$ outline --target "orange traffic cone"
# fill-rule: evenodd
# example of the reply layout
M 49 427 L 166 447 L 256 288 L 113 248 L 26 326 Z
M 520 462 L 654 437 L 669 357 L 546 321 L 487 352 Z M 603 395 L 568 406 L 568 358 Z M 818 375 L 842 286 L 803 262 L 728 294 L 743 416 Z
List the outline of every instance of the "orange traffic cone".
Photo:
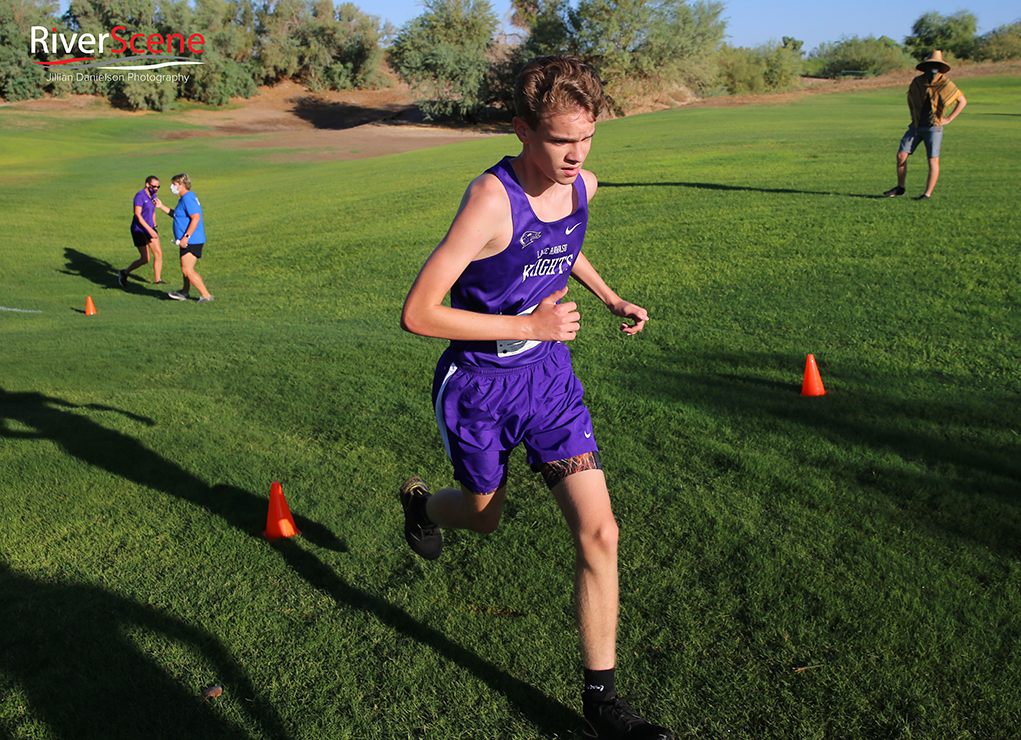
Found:
M 819 373 L 816 361 L 813 354 L 808 354 L 807 359 L 801 396 L 824 396 L 826 392 Z
M 297 529 L 282 491 L 282 485 L 278 482 L 272 482 L 266 529 L 263 534 L 270 541 L 282 538 L 291 537 L 300 533 Z
M 96 315 L 97 311 L 95 305 L 91 296 L 87 297 L 85 314 L 88 316 Z

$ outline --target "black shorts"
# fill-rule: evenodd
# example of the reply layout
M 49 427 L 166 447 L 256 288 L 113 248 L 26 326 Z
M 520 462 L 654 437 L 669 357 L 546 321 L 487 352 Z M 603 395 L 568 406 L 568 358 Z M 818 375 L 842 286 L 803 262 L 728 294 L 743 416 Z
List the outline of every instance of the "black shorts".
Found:
M 139 248 L 148 246 L 153 239 L 148 233 L 149 232 L 131 230 L 131 234 L 133 239 L 134 245 Z
M 186 247 L 180 247 L 180 256 L 183 257 L 184 255 L 189 253 L 194 255 L 197 259 L 201 259 L 204 243 L 196 244 L 190 244 Z

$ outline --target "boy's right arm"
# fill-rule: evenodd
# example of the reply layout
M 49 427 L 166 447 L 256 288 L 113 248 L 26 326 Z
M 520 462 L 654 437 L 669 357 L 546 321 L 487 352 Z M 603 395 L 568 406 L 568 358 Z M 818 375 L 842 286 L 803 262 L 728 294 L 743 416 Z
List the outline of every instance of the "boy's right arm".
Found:
M 513 230 L 509 200 L 502 185 L 495 176 L 487 174 L 475 179 L 468 188 L 448 233 L 427 260 L 407 296 L 401 316 L 401 326 L 407 331 L 420 335 L 454 340 L 475 341 L 520 340 L 561 341 L 573 339 L 578 329 L 578 314 L 574 303 L 556 303 L 567 291 L 559 291 L 544 299 L 531 315 L 519 316 L 477 313 L 443 305 L 443 301 L 457 279 L 472 261 L 496 255 L 508 246 Z

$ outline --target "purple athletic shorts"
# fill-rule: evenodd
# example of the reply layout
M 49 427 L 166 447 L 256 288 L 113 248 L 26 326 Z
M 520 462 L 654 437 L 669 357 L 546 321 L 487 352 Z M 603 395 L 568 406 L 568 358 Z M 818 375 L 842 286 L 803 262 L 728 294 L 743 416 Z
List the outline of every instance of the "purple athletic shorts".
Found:
M 582 383 L 574 374 L 568 349 L 558 342 L 544 360 L 524 367 L 509 369 L 461 367 L 453 363 L 446 352 L 439 360 L 433 386 L 433 401 L 441 437 L 454 468 L 454 478 L 475 494 L 495 491 L 506 482 L 509 452 L 523 441 L 530 465 L 562 460 L 598 450 L 588 409 L 584 404 Z

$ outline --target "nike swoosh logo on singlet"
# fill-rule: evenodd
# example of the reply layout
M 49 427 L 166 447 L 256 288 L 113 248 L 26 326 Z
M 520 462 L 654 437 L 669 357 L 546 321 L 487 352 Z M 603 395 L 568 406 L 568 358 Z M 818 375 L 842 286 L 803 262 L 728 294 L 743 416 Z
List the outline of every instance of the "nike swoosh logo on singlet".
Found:
M 572 226 L 566 229 L 565 233 L 567 234 L 565 235 L 570 235 L 580 224 L 580 223 Z

